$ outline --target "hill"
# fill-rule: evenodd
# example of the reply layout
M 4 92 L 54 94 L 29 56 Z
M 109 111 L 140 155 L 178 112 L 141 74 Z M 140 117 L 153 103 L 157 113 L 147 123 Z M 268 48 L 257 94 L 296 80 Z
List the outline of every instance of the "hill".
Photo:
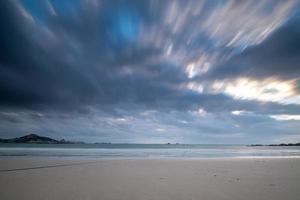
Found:
M 28 135 L 27 135 L 20 137 L 8 139 L 0 139 L 0 143 L 29 143 L 46 144 L 72 144 L 76 142 L 72 142 L 64 140 L 57 140 L 47 137 L 41 136 L 34 134 L 30 134 Z

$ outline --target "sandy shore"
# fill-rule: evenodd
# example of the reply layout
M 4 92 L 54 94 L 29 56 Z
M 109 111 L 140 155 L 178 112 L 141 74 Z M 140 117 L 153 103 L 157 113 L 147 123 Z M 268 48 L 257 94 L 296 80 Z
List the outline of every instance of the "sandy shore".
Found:
M 214 200 L 222 199 L 227 200 L 279 200 L 300 199 L 300 159 L 287 158 L 283 159 L 264 159 L 211 159 L 189 160 L 113 160 L 91 161 L 71 161 L 34 159 L 30 160 L 0 160 L 0 200 L 42 200 L 50 199 L 77 200 L 89 200 L 93 199 L 102 200 Z

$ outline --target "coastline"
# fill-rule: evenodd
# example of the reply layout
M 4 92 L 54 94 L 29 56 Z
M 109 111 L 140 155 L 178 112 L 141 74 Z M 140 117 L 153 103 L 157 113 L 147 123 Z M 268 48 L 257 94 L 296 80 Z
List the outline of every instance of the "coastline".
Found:
M 300 157 L 300 146 L 288 147 L 251 147 L 240 145 L 157 145 L 129 144 L 126 145 L 122 144 L 112 144 L 108 145 L 104 144 L 92 145 L 83 144 L 61 145 L 51 144 L 27 145 L 15 144 L 13 145 L 0 145 L 0 159 L 7 158 L 38 158 L 61 159 L 74 159 L 78 160 L 101 159 L 140 159 L 171 159 L 182 158 L 187 159 L 210 158 L 228 158 L 233 157 L 242 158 L 244 157 L 248 158 L 255 157 L 253 158 L 263 157 L 267 158 L 270 157 Z
M 98 199 L 111 200 L 115 199 L 134 200 L 147 199 L 151 200 L 158 199 L 172 200 L 193 199 L 226 199 L 270 199 L 274 200 L 285 199 L 297 199 L 300 194 L 300 159 L 296 158 L 211 158 L 189 159 L 137 159 L 87 160 L 70 159 L 66 160 L 59 159 L 37 158 L 24 159 L 18 158 L 0 160 L 0 185 L 1 199 L 34 199 Z

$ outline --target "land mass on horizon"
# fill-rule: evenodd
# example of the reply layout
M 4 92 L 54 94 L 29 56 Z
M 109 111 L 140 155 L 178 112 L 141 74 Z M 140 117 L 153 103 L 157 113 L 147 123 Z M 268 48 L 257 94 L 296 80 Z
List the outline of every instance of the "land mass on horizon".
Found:
M 19 143 L 38 144 L 83 144 L 85 143 L 81 141 L 77 142 L 73 141 L 68 141 L 64 139 L 58 140 L 48 137 L 42 136 L 35 134 L 30 134 L 20 137 L 12 138 L 8 139 L 4 139 L 0 138 L 0 143 Z M 246 145 L 250 147 L 269 146 L 300 146 L 300 143 L 282 143 L 278 144 L 256 144 Z M 112 144 L 110 143 L 93 143 L 96 144 Z M 166 144 L 170 144 L 172 143 L 168 143 Z M 174 144 L 178 144 L 180 143 L 176 143 Z
M 41 136 L 40 136 L 36 134 L 30 134 L 20 137 L 13 138 L 7 139 L 1 139 L 0 137 L 0 143 L 22 143 L 39 144 L 73 144 L 84 143 L 82 142 L 76 142 L 64 140 L 65 139 L 59 140 L 53 139 L 49 137 Z

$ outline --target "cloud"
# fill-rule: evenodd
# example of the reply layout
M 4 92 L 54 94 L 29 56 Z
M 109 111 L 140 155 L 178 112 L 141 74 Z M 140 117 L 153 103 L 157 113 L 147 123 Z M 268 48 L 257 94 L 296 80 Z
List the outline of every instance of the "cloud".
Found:
M 291 120 L 300 120 L 300 115 L 287 115 L 281 114 L 283 115 L 271 115 L 271 118 L 273 118 L 280 121 Z
M 271 33 L 269 37 L 264 40 L 261 44 L 253 46 L 234 56 L 224 63 L 219 64 L 218 66 L 211 71 L 208 77 L 222 79 L 230 78 L 238 76 L 254 77 L 256 78 L 277 77 L 281 79 L 292 79 L 299 78 L 299 72 L 298 68 L 300 48 L 300 40 L 299 36 L 300 30 L 299 24 L 300 20 L 298 13 L 296 17 L 292 18 L 278 29 Z
M 256 100 L 264 102 L 276 102 L 284 104 L 300 104 L 300 95 L 296 89 L 297 84 L 296 80 L 289 80 L 285 81 L 272 77 L 266 79 L 260 80 L 255 80 L 243 77 L 241 77 L 235 80 L 225 81 L 215 81 L 212 86 L 212 91 L 219 92 L 223 92 L 237 99 L 241 99 Z
M 26 132 L 46 132 L 53 136 L 70 138 L 75 137 L 79 140 L 86 140 L 136 142 L 179 140 L 189 142 L 213 142 L 217 137 L 230 139 L 237 138 L 236 142 L 250 141 L 252 136 L 257 137 L 255 132 L 273 131 L 279 134 L 276 120 L 268 116 L 284 115 L 300 115 L 299 98 L 299 71 L 297 67 L 299 55 L 299 19 L 298 15 L 299 7 L 297 1 L 275 1 L 267 0 L 258 2 L 218 1 L 143 1 L 97 1 L 19 0 L 19 1 L 0 1 L 0 25 L 3 29 L 0 33 L 0 107 L 0 135 L 17 135 Z M 243 127 L 255 127 L 248 130 Z
M 249 113 L 248 111 L 242 110 L 235 110 L 231 112 L 233 115 L 243 115 Z

